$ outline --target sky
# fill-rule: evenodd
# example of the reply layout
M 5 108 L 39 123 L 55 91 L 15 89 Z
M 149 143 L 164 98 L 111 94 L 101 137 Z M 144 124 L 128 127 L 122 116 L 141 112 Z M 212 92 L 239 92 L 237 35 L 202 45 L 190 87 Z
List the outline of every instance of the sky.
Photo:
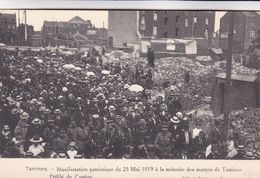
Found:
M 108 25 L 108 11 L 104 10 L 105 11 L 85 10 L 27 10 L 27 24 L 33 25 L 35 31 L 40 31 L 43 24 L 44 20 L 53 21 L 68 21 L 72 18 L 77 15 L 78 16 L 85 20 L 91 20 L 93 24 L 97 27 L 103 27 L 103 22 L 106 29 Z M 216 32 L 219 28 L 220 24 L 220 18 L 226 13 L 222 11 L 218 11 L 220 12 L 216 12 L 215 25 L 215 30 Z M 1 13 L 14 13 L 19 14 L 17 10 L 0 10 Z M 20 21 L 24 23 L 24 18 L 22 18 L 23 11 L 21 9 L 20 12 Z

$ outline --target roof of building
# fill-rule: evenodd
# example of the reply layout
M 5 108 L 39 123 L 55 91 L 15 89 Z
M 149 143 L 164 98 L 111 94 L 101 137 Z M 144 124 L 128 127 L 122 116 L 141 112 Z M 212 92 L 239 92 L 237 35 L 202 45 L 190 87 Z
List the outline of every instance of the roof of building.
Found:
M 81 24 L 88 24 L 89 20 L 88 22 L 84 20 L 80 17 L 78 16 L 73 17 L 71 20 L 67 21 L 70 23 Z
M 58 21 L 44 21 L 44 26 L 53 26 L 64 27 L 64 25 L 68 22 Z
M 241 81 L 248 82 L 255 82 L 255 81 L 257 78 L 257 76 L 243 75 L 236 74 L 232 74 L 231 76 L 231 80 Z M 226 73 L 219 73 L 214 77 L 222 79 L 226 79 Z

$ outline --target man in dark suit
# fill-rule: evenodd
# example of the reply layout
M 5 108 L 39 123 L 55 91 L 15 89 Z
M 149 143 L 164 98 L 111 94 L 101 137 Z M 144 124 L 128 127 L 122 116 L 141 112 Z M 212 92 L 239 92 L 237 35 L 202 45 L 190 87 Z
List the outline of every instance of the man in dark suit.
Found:
M 181 130 L 179 125 L 180 121 L 175 115 L 174 117 L 170 119 L 169 130 L 169 131 L 172 135 L 173 138 L 174 148 L 173 150 L 177 156 L 179 156 L 181 151 L 181 147 L 180 136 Z
M 185 150 L 189 152 L 190 151 L 192 138 L 191 132 L 189 132 L 189 126 L 185 126 L 181 132 L 180 135 L 180 141 L 182 150 Z
M 147 57 L 149 66 L 152 67 L 154 67 L 155 54 L 151 47 L 149 49 L 148 47 Z

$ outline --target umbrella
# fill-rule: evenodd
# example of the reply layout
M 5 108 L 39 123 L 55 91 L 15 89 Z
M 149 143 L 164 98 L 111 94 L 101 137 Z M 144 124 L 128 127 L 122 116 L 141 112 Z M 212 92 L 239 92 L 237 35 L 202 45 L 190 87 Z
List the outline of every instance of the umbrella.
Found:
M 69 69 L 75 69 L 75 66 L 72 64 L 66 64 L 62 66 L 64 67 L 62 68 Z
M 101 73 L 105 75 L 109 75 L 110 73 L 110 71 L 106 70 L 102 70 Z
M 83 70 L 79 67 L 75 67 L 74 69 L 79 71 Z
M 43 60 L 39 59 L 35 60 L 39 63 L 43 63 Z
M 94 76 L 96 75 L 92 72 L 87 72 L 86 75 L 90 76 Z
M 143 87 L 137 84 L 134 84 L 132 85 L 127 89 L 134 92 L 141 92 L 145 89 Z
M 75 52 L 71 51 L 64 51 L 60 50 L 59 52 L 62 54 L 67 56 L 75 54 Z

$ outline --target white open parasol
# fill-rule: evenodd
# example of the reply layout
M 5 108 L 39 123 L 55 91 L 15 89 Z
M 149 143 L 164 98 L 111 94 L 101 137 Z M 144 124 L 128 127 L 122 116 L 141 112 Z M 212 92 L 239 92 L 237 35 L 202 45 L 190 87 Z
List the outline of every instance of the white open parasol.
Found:
M 35 60 L 39 63 L 43 63 L 43 61 L 44 60 L 40 59 Z
M 83 70 L 79 67 L 75 67 L 74 69 L 78 71 L 79 71 Z
M 135 84 L 131 85 L 128 89 L 130 91 L 137 92 L 141 92 L 145 89 L 143 87 L 137 84 Z
M 110 73 L 110 71 L 106 70 L 102 70 L 101 73 L 105 75 L 109 75 Z
M 87 72 L 86 75 L 89 76 L 94 76 L 96 75 L 92 72 Z
M 69 69 L 75 69 L 75 65 L 71 64 L 66 64 L 62 66 L 64 67 L 62 68 Z

